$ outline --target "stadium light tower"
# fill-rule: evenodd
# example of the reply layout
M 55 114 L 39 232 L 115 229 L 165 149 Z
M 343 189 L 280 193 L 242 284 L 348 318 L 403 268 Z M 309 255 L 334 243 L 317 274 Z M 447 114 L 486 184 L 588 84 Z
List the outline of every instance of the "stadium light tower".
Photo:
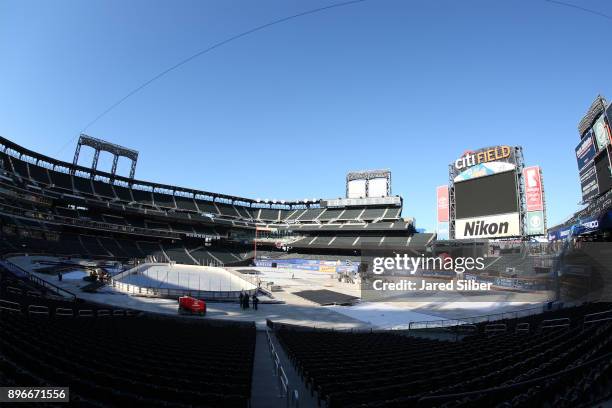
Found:
M 138 151 L 131 149 L 92 137 L 85 134 L 81 134 L 78 141 L 73 161 L 74 168 L 78 165 L 78 162 L 81 146 L 89 146 L 95 150 L 94 156 L 91 167 L 92 178 L 97 171 L 99 155 L 102 150 L 113 154 L 113 162 L 111 171 L 111 175 L 114 177 L 116 173 L 118 159 L 121 157 L 125 157 L 131 160 L 131 167 L 129 176 L 130 180 L 134 178 L 138 156 L 139 155 Z

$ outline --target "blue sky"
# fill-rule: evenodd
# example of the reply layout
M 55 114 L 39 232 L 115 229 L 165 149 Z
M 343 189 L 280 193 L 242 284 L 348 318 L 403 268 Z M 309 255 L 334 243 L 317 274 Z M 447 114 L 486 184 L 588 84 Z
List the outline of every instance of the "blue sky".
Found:
M 612 99 L 612 85 L 610 81 L 612 20 L 542 1 L 437 1 L 372 0 L 279 24 L 219 48 L 178 69 L 138 93 L 87 130 L 88 134 L 140 150 L 137 178 L 253 198 L 286 199 L 342 197 L 347 171 L 372 168 L 391 168 L 394 193 L 404 196 L 404 216 L 416 216 L 418 227 L 435 228 L 435 187 L 448 181 L 448 164 L 466 150 L 497 144 L 523 145 L 526 163 L 542 165 L 550 226 L 577 210 L 580 192 L 574 149 L 578 141 L 576 125 L 598 92 Z M 92 119 L 139 84 L 182 59 L 218 41 L 274 19 L 334 3 L 330 1 L 263 0 L 259 1 L 16 1 L 0 0 L 0 135 L 44 154 L 71 161 L 75 146 L 73 138 Z M 602 0 L 580 1 L 580 5 L 612 15 L 612 5 Z M 110 168 L 110 157 L 102 157 L 101 168 Z

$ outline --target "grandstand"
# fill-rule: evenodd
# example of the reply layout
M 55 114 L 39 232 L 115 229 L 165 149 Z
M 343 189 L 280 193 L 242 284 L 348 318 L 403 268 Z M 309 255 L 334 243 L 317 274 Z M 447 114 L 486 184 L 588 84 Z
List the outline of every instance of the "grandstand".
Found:
M 329 407 L 461 407 L 484 406 L 490 407 L 545 406 L 565 407 L 590 406 L 612 395 L 610 384 L 612 377 L 612 325 L 609 311 L 602 316 L 601 309 L 609 310 L 611 305 L 596 303 L 533 317 L 496 324 L 504 329 L 485 330 L 467 335 L 459 341 L 444 341 L 392 332 L 371 332 L 359 333 L 309 329 L 271 323 L 280 341 L 311 391 Z
M 327 208 L 323 200 L 277 202 L 273 203 L 209 192 L 136 180 L 54 159 L 29 150 L 0 137 L 0 218 L 2 225 L 2 246 L 11 252 L 48 253 L 66 255 L 86 255 L 93 258 L 132 260 L 151 256 L 158 260 L 197 265 L 236 265 L 248 262 L 257 227 L 271 228 L 291 238 L 291 248 L 326 253 L 335 251 L 345 255 L 358 254 L 363 243 L 377 245 L 388 244 L 400 247 L 423 246 L 432 240 L 433 234 L 416 234 L 413 220 L 401 218 L 401 201 L 393 200 L 393 204 L 353 206 L 342 208 Z M 277 250 L 274 240 L 259 242 L 263 250 Z

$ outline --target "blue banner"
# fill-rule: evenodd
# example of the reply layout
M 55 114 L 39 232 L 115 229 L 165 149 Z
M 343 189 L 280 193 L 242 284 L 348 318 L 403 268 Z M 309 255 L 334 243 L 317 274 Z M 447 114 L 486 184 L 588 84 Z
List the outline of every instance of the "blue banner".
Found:
M 578 167 L 579 170 L 581 170 L 594 159 L 597 150 L 596 149 L 595 142 L 593 138 L 593 131 L 589 130 L 588 132 L 575 149 Z
M 358 271 L 359 262 L 348 261 L 340 261 L 318 260 L 295 258 L 291 258 L 289 259 L 280 259 L 276 260 L 272 259 L 257 259 L 255 262 L 255 266 L 262 267 L 273 267 L 274 264 L 276 268 L 297 269 L 323 272 L 350 273 L 354 273 Z

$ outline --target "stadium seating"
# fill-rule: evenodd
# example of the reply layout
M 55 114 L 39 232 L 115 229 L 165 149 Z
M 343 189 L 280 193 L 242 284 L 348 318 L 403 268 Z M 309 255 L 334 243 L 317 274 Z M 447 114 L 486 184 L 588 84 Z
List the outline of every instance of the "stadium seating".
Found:
M 251 220 L 254 218 L 252 213 L 246 207 L 236 206 L 236 209 L 240 215 L 242 217 L 246 220 Z
M 244 261 L 244 255 L 250 251 L 255 228 L 270 226 L 286 237 L 296 232 L 294 247 L 298 250 L 319 250 L 322 255 L 334 250 L 338 255 L 354 255 L 364 242 L 383 244 L 383 237 L 399 241 L 401 246 L 410 246 L 407 238 L 415 233 L 413 223 L 399 218 L 401 207 L 375 207 L 319 208 L 322 202 L 274 204 L 128 179 L 100 171 L 93 173 L 87 168 L 56 160 L 38 154 L 0 137 L 0 143 L 4 148 L 0 156 L 0 216 L 4 226 L 2 238 L 10 248 L 35 253 L 101 258 L 141 258 L 150 255 L 161 260 L 173 260 L 180 263 L 194 263 L 189 251 L 195 250 L 197 262 L 217 265 Z M 216 241 L 215 249 L 196 250 L 209 245 L 211 239 Z M 271 250 L 276 243 L 271 240 L 266 244 Z M 431 236 L 421 236 L 421 240 L 427 243 Z M 170 250 L 163 253 L 162 247 Z
M 220 215 L 221 215 L 234 218 L 238 218 L 241 216 L 238 212 L 233 205 L 224 204 L 220 203 L 216 203 L 216 205 L 219 210 Z
M 219 214 L 219 211 L 213 202 L 208 201 L 196 200 L 196 204 L 200 212 L 205 213 L 215 214 Z
M 283 325 L 275 329 L 277 336 L 306 382 L 327 403 L 329 408 L 433 406 L 455 407 L 482 406 L 492 407 L 529 406 L 574 406 L 572 401 L 594 401 L 599 397 L 610 397 L 610 387 L 601 387 L 612 379 L 612 320 L 583 325 L 584 316 L 612 305 L 589 304 L 560 312 L 576 323 L 565 328 L 537 328 L 534 324 L 526 331 L 512 329 L 502 333 L 469 336 L 458 342 L 436 340 L 390 332 L 357 333 L 295 328 Z M 555 387 L 556 392 L 544 392 L 544 384 Z
M 194 212 L 198 212 L 198 210 L 193 199 L 193 198 L 180 195 L 176 195 L 175 194 L 174 199 L 179 209 Z
M 383 220 L 395 220 L 400 218 L 401 213 L 402 209 L 400 208 L 388 208 L 382 217 Z
M 296 220 L 301 221 L 313 221 L 317 219 L 325 210 L 324 208 L 310 208 L 306 210 L 296 218 Z
M 29 174 L 28 167 L 27 163 L 21 160 L 13 158 L 11 158 L 12 166 L 12 167 L 17 175 L 23 178 L 29 178 Z
M 3 385 L 56 386 L 70 385 L 70 395 L 74 405 L 118 407 L 126 406 L 151 407 L 247 407 L 250 393 L 255 333 L 254 325 L 235 326 L 192 323 L 185 323 L 178 320 L 142 317 L 121 317 L 115 316 L 91 318 L 35 318 L 12 313 L 0 312 L 0 372 L 5 381 Z
M 115 185 L 114 187 L 114 191 L 116 192 L 118 198 L 123 201 L 129 203 L 135 201 L 134 197 L 133 197 L 130 189 L 125 187 Z
M 92 181 L 95 193 L 99 196 L 114 199 L 116 198 L 116 196 L 112 185 L 106 182 L 103 182 L 95 180 L 93 181 Z
M 72 177 L 68 174 L 61 172 L 55 171 L 50 172 L 52 182 L 54 187 L 68 191 L 73 191 L 74 189 L 72 182 Z
M 34 165 L 30 166 L 28 166 L 31 178 L 38 182 L 44 184 L 42 185 L 46 185 L 50 184 L 50 181 L 49 174 L 46 168 L 41 167 Z
M 165 194 L 154 192 L 153 195 L 154 200 L 155 204 L 156 205 L 160 207 L 171 208 L 175 208 L 177 207 L 173 195 Z
M 293 222 L 297 219 L 302 215 L 303 215 L 306 210 L 302 209 L 296 209 L 298 210 L 290 211 L 284 219 L 285 222 Z
M 273 258 L 284 259 L 290 259 L 294 258 L 303 259 L 324 260 L 335 261 L 341 260 L 342 261 L 350 261 L 359 262 L 361 258 L 359 256 L 351 255 L 329 255 L 316 253 L 316 254 L 301 253 L 297 252 L 289 253 L 271 253 L 267 252 L 262 255 Z M 260 251 L 257 252 L 260 253 Z
M 150 206 L 154 206 L 151 192 L 142 190 L 134 189 L 132 189 L 132 195 L 134 199 L 135 202 L 145 205 Z
M 75 176 L 73 179 L 74 185 L 76 190 L 80 193 L 90 195 L 94 195 L 93 189 L 90 178 L 86 178 Z
M 241 407 L 249 407 L 255 339 L 255 327 L 253 323 L 181 320 L 148 316 L 136 311 L 119 309 L 87 302 L 76 298 L 68 299 L 53 293 L 0 264 L 0 385 L 5 386 L 70 386 L 71 406 L 84 407 Z
M 318 220 L 323 221 L 327 221 L 339 219 L 341 216 L 345 211 L 344 209 L 326 209 L 318 218 Z
M 346 220 L 348 221 L 358 219 L 360 218 L 360 216 L 365 210 L 361 208 L 357 208 L 355 209 L 347 209 L 337 218 L 340 220 Z
M 280 210 L 261 209 L 258 216 L 259 217 L 258 219 L 266 221 L 275 222 L 279 221 L 280 214 Z

